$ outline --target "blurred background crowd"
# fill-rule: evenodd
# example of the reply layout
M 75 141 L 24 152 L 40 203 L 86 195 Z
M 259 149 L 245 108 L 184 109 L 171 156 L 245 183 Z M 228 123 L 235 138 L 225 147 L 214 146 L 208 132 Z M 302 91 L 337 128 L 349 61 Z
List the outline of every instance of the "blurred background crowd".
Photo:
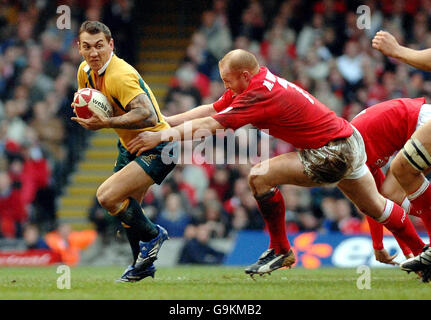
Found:
M 172 78 L 166 98 L 157 97 L 166 116 L 183 112 L 201 104 L 212 103 L 223 94 L 224 88 L 218 73 L 218 60 L 231 49 L 242 48 L 253 52 L 262 64 L 274 73 L 307 90 L 337 114 L 349 120 L 370 105 L 393 98 L 424 96 L 429 103 L 431 94 L 431 78 L 429 74 L 387 58 L 371 47 L 371 39 L 378 30 L 384 29 L 393 34 L 400 43 L 416 49 L 430 48 L 431 0 L 393 0 L 371 1 L 317 0 L 302 1 L 213 0 L 202 14 L 200 25 L 191 36 L 184 58 Z M 21 238 L 27 226 L 36 227 L 42 234 L 57 229 L 56 204 L 91 135 L 70 119 L 72 112 L 70 105 L 76 86 L 76 71 L 81 60 L 76 45 L 77 28 L 83 20 L 99 20 L 107 24 L 114 36 L 117 55 L 133 65 L 139 62 L 135 54 L 134 29 L 130 21 L 133 10 L 133 0 L 97 1 L 26 1 L 0 0 L 0 237 Z M 248 185 L 247 176 L 252 164 L 219 165 L 204 163 L 191 165 L 179 165 L 160 187 L 154 187 L 141 205 L 153 221 L 167 227 L 171 237 L 184 237 L 190 241 L 191 252 L 209 239 L 232 237 L 239 229 L 263 230 L 264 224 Z M 351 234 L 368 232 L 362 216 L 335 187 L 308 188 L 286 185 L 280 187 L 285 199 L 287 232 L 313 231 Z M 96 203 L 89 211 L 89 219 L 95 223 L 98 231 L 107 239 L 113 238 L 118 226 Z M 72 29 L 60 31 L 56 26 L 56 6 L 66 4 L 72 7 Z M 269 138 L 270 157 L 294 150 L 290 144 Z M 361 13 L 355 11 L 361 5 L 369 6 L 371 15 L 369 28 L 359 29 L 356 22 Z M 219 261 L 220 257 L 214 252 L 212 260 L 199 262 Z M 423 230 L 420 221 L 414 220 L 419 232 Z M 185 253 L 183 259 L 191 262 L 194 258 Z M 261 143 L 259 136 L 256 141 L 248 142 L 252 145 Z

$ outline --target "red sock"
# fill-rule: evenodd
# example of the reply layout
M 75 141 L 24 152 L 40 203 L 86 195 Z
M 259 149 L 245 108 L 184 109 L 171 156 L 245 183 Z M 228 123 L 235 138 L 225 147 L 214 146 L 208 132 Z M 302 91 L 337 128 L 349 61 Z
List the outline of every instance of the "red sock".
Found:
M 383 225 L 372 218 L 368 216 L 366 216 L 367 221 L 370 229 L 370 232 L 373 244 L 373 249 L 377 250 L 381 250 L 384 249 L 383 242 Z
M 377 250 L 381 250 L 384 249 L 383 242 L 383 225 L 372 218 L 368 216 L 366 216 L 370 229 L 371 236 L 373 244 L 373 249 Z M 395 236 L 394 236 L 396 239 L 400 248 L 405 256 L 411 253 L 413 253 L 412 252 L 408 246 L 400 239 Z
M 412 251 L 415 256 L 419 254 L 422 250 L 425 245 L 416 232 L 410 220 L 405 212 L 400 206 L 389 200 L 386 201 L 385 209 L 383 215 L 387 217 L 382 223 L 386 226 L 387 229 L 391 231 L 394 235 L 408 246 Z
M 408 197 L 411 203 L 411 207 L 410 214 L 421 218 L 427 230 L 428 235 L 431 237 L 431 191 L 430 184 L 426 178 L 424 178 L 424 182 L 420 188 L 414 193 L 409 195 Z
M 429 237 L 431 240 L 431 212 L 427 212 L 429 213 L 424 213 L 419 217 L 421 218 L 426 229 Z
M 278 188 L 274 188 L 270 193 L 264 196 L 256 198 L 258 206 L 265 222 L 268 228 L 269 233 L 270 237 L 270 241 L 269 248 L 273 248 L 276 254 L 284 253 L 288 252 L 290 248 L 290 244 L 288 240 L 286 235 L 285 216 L 285 206 L 283 197 L 281 193 Z
M 431 215 L 431 191 L 430 184 L 426 178 L 424 178 L 424 181 L 420 188 L 412 194 L 408 195 L 408 199 L 409 199 L 412 206 L 411 210 L 411 214 L 417 216 L 421 216 L 422 214 L 427 212 Z

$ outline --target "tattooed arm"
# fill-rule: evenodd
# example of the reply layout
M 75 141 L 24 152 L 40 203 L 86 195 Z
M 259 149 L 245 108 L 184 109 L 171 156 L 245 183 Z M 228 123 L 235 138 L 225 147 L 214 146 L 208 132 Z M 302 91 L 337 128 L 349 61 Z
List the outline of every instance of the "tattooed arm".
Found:
M 130 103 L 125 108 L 127 112 L 123 115 L 115 117 L 108 118 L 94 113 L 89 119 L 86 119 L 75 117 L 70 118 L 77 122 L 86 129 L 93 130 L 98 130 L 104 128 L 134 129 L 137 129 L 155 126 L 157 123 L 157 116 L 150 100 L 145 94 L 140 94 L 130 101 Z
M 144 94 L 140 94 L 131 101 L 125 108 L 127 112 L 126 114 L 116 117 L 112 117 L 107 119 L 109 129 L 110 128 L 133 129 L 138 129 L 155 126 L 157 123 L 157 115 L 153 107 L 151 102 L 148 97 Z

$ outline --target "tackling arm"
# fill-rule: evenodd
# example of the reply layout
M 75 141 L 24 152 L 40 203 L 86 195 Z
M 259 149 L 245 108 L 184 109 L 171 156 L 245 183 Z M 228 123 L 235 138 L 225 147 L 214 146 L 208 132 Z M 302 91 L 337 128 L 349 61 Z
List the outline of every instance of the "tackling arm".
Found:
M 129 152 L 133 153 L 137 152 L 137 156 L 138 156 L 145 151 L 153 148 L 162 142 L 166 142 L 188 140 L 193 140 L 194 136 L 199 133 L 198 138 L 210 135 L 215 133 L 217 129 L 225 129 L 222 125 L 212 117 L 205 117 L 186 122 L 178 126 L 156 132 L 144 131 L 142 132 L 129 142 L 127 146 Z
M 206 105 L 202 105 L 183 113 L 168 117 L 165 117 L 165 119 L 169 124 L 170 126 L 174 127 L 179 125 L 187 121 L 188 121 L 200 118 L 208 117 L 216 113 L 214 109 L 213 104 L 208 104 Z

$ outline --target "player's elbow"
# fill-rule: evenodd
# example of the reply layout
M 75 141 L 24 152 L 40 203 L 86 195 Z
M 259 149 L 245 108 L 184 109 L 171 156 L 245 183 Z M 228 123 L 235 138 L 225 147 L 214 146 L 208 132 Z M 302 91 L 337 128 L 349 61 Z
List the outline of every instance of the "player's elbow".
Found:
M 157 122 L 157 118 L 154 114 L 150 114 L 147 118 L 146 121 L 148 124 L 148 126 L 152 126 L 150 127 L 156 126 L 158 121 Z
M 140 127 L 144 128 L 148 127 L 152 127 L 156 126 L 158 121 L 157 116 L 153 113 L 147 110 L 147 111 L 142 114 Z

